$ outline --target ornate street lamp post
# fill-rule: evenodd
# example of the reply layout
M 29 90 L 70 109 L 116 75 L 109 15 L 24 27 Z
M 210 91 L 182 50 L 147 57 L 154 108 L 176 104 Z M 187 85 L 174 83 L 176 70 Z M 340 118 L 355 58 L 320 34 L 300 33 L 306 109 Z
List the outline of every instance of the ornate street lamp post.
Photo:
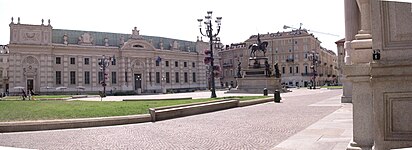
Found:
M 115 58 L 115 56 L 110 57 L 106 57 L 104 54 L 101 59 L 100 57 L 98 60 L 98 66 L 99 64 L 101 71 L 102 69 L 103 78 L 100 84 L 103 86 L 103 92 L 101 96 L 102 97 L 106 97 L 106 80 L 108 77 L 108 73 L 106 73 L 106 69 Z
M 316 78 L 317 72 L 316 68 L 318 63 L 319 55 L 314 51 L 312 51 L 309 55 L 309 60 L 311 60 L 312 61 L 312 65 L 310 67 L 312 70 L 313 74 L 312 81 L 313 85 L 312 85 L 314 90 L 315 88 L 316 90 Z
M 1 54 L 5 54 L 9 53 L 9 50 L 8 45 L 0 45 L 0 52 Z
M 217 33 L 215 34 L 213 34 L 212 21 L 212 11 L 207 11 L 208 16 L 205 16 L 205 20 L 203 23 L 207 26 L 205 27 L 206 31 L 206 34 L 203 34 L 202 29 L 202 23 L 203 19 L 198 19 L 199 24 L 200 22 L 199 29 L 201 34 L 209 38 L 210 50 L 210 68 L 211 86 L 211 98 L 216 98 L 215 83 L 214 70 L 215 66 L 214 68 L 213 48 L 213 39 L 219 34 L 221 25 L 221 21 L 222 17 L 216 17 L 215 23 L 216 21 L 217 25 Z

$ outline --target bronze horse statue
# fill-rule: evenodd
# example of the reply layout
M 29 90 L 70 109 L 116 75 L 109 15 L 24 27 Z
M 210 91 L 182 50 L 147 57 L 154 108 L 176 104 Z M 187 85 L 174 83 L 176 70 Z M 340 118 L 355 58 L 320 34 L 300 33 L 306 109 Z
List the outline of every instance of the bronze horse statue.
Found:
M 268 47 L 268 42 L 261 42 L 259 33 L 257 39 L 258 41 L 258 43 L 250 45 L 249 48 L 250 49 L 251 49 L 250 57 L 256 57 L 256 51 L 261 50 L 263 53 L 265 57 L 266 49 L 267 45 Z

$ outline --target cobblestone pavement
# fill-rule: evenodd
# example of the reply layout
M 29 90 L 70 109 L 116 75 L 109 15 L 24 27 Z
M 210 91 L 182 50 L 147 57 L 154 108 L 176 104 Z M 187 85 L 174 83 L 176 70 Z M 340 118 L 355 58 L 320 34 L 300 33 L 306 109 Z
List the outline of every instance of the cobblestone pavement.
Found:
M 272 102 L 250 106 L 179 118 L 152 123 L 147 123 L 102 127 L 46 131 L 25 132 L 15 133 L 6 133 L 0 134 L 0 146 L 11 147 L 37 149 L 260 149 L 270 149 L 329 114 L 342 107 L 339 105 L 315 105 L 319 102 L 332 98 L 337 99 L 343 90 L 327 90 L 323 89 L 315 90 L 299 89 L 291 93 L 282 94 L 282 103 L 274 103 Z

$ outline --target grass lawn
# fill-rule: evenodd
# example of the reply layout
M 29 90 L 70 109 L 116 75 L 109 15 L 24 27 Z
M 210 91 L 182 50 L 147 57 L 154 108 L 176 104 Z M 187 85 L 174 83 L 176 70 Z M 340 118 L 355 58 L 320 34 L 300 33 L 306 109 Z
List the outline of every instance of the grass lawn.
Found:
M 71 95 L 35 95 L 37 96 L 33 96 L 36 100 L 49 99 L 56 99 L 71 98 Z M 2 99 L 3 100 L 22 100 L 22 96 L 8 96 Z
M 0 101 L 0 122 L 14 121 L 35 120 L 65 119 L 72 118 L 87 118 L 96 117 L 119 116 L 140 114 L 144 114 L 148 113 L 148 108 L 181 104 L 188 103 L 208 101 L 204 99 L 200 99 L 198 100 L 181 100 L 159 101 L 153 101 L 113 102 L 103 102 L 81 101 Z
M 334 89 L 341 89 L 344 87 L 342 86 L 321 86 L 321 88 L 325 88 Z
M 58 101 L 54 100 L 38 101 L 21 101 L 23 100 L 14 101 L 10 100 L 6 101 L 0 101 L 0 122 L 18 121 L 37 120 L 67 119 L 74 118 L 86 118 L 99 117 L 118 116 L 142 114 L 148 114 L 148 108 L 192 103 L 209 101 L 218 99 L 207 98 L 205 99 L 179 100 L 149 101 L 120 101 L 116 102 L 112 101 L 107 101 L 103 102 L 99 101 Z M 234 98 L 238 98 L 242 100 L 247 100 L 265 98 L 265 96 L 247 96 L 243 97 L 231 97 Z

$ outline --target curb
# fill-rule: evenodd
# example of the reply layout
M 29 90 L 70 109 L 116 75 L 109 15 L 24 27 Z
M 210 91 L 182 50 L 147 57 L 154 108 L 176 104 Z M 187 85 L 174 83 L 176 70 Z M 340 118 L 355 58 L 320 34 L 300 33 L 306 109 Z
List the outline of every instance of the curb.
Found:
M 53 120 L 28 121 L 10 122 L 0 122 L 0 133 L 13 132 L 31 131 L 50 130 L 63 129 L 78 128 L 93 127 L 106 126 L 128 124 L 150 122 L 158 120 L 162 120 L 186 116 L 200 114 L 215 111 L 239 107 L 249 106 L 252 105 L 274 101 L 272 97 L 262 99 L 246 101 L 240 101 L 236 99 L 231 99 L 219 100 L 208 102 L 204 102 L 171 106 L 153 108 L 149 108 L 150 114 L 119 116 L 110 117 L 90 118 L 71 119 Z M 156 110 L 161 112 L 163 110 L 167 110 L 171 110 L 162 112 L 164 117 L 156 118 Z
M 119 116 L 111 117 L 89 118 L 74 119 L 52 120 L 31 121 L 11 122 L 6 122 L 0 123 L 0 133 L 11 132 L 31 131 L 46 130 L 62 129 L 77 128 L 92 127 L 103 126 L 116 125 L 136 123 L 149 122 L 152 120 L 149 114 L 142 114 L 144 115 L 139 115 Z
M 270 97 L 268 98 L 258 99 L 256 100 L 242 101 L 239 102 L 238 107 L 241 107 L 253 105 L 263 103 L 269 102 L 273 102 L 274 101 L 274 97 Z
M 149 111 L 150 114 L 153 122 L 157 121 L 186 116 L 205 113 L 215 111 L 227 109 L 237 107 L 239 102 L 239 100 L 233 99 L 224 99 L 226 100 L 221 100 L 205 102 L 188 104 L 184 105 L 171 106 L 154 108 L 150 108 Z

